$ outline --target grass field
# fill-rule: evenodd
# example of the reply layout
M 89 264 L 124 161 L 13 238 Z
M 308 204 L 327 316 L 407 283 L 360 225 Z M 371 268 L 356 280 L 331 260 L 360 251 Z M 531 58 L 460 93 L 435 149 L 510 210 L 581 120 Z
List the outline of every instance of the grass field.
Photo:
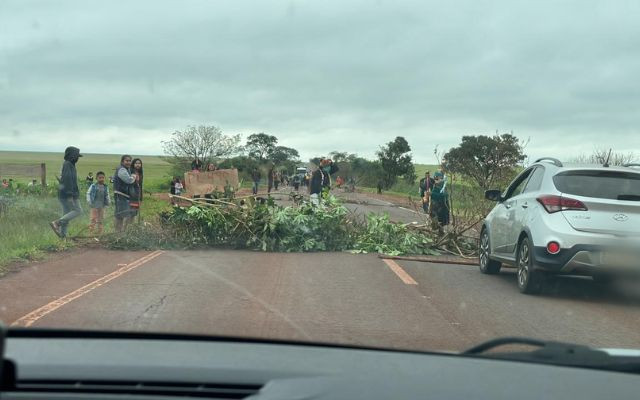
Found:
M 0 215 L 0 276 L 3 272 L 3 267 L 14 261 L 39 259 L 46 251 L 59 251 L 77 246 L 72 240 L 60 240 L 49 227 L 49 222 L 60 217 L 61 213 L 61 207 L 57 198 L 48 196 L 15 196 L 9 206 L 7 213 Z M 82 195 L 80 199 L 84 213 L 69 224 L 69 237 L 86 236 L 89 222 L 89 209 Z M 146 195 L 141 209 L 143 220 L 155 218 L 161 211 L 170 209 L 169 203 Z M 104 232 L 113 232 L 114 207 L 110 206 L 105 211 L 105 221 Z
M 47 183 L 56 184 L 55 176 L 60 174 L 63 161 L 63 153 L 35 152 L 0 151 L 0 164 L 38 165 L 45 162 L 47 169 Z M 170 165 L 157 156 L 141 156 L 131 155 L 135 158 L 142 158 L 145 178 L 145 190 L 156 191 L 160 189 L 168 188 L 170 179 L 168 173 Z M 94 175 L 99 171 L 103 171 L 109 176 L 113 173 L 115 168 L 119 165 L 121 155 L 115 154 L 100 154 L 84 153 L 82 157 L 77 164 L 78 176 L 81 180 L 91 171 Z M 12 178 L 17 182 L 27 183 L 32 179 L 41 180 L 39 176 L 9 175 L 0 176 L 1 179 Z

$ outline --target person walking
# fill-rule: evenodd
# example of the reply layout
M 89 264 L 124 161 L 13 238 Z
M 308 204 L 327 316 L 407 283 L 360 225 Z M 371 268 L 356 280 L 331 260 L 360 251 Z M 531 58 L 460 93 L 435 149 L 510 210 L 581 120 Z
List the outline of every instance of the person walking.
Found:
M 425 171 L 425 177 L 420 180 L 419 185 L 419 193 L 422 200 L 422 206 L 425 213 L 429 213 L 429 206 L 431 193 L 431 189 L 433 188 L 434 183 L 434 179 L 430 177 L 430 171 Z
M 135 182 L 131 186 L 130 194 L 129 203 L 131 210 L 130 222 L 132 222 L 136 215 L 139 215 L 140 209 L 141 204 L 143 199 L 143 167 L 142 162 L 140 158 L 137 158 L 132 161 L 131 166 L 131 172 L 136 178 Z
M 136 180 L 135 174 L 131 174 L 130 170 L 132 161 L 132 157 L 129 155 L 123 155 L 121 158 L 121 162 L 117 169 L 114 177 L 114 181 L 115 217 L 115 228 L 116 232 L 121 232 L 125 229 L 131 215 L 131 208 L 129 202 L 131 186 Z
M 96 232 L 100 236 L 103 231 L 104 209 L 110 205 L 109 189 L 105 182 L 106 177 L 103 171 L 96 172 L 96 182 L 91 184 L 86 194 L 86 200 L 90 207 L 90 218 L 89 233 L 90 235 Z
M 65 238 L 67 235 L 69 222 L 81 215 L 82 211 L 79 201 L 78 179 L 77 174 L 76 165 L 80 157 L 82 157 L 78 148 L 70 146 L 65 149 L 64 160 L 61 173 L 59 180 L 58 197 L 62 207 L 64 215 L 59 219 L 51 222 L 50 225 L 56 235 L 61 238 Z
M 251 173 L 251 177 L 253 182 L 252 192 L 255 196 L 258 193 L 259 185 L 261 178 L 261 174 L 257 167 L 255 167 Z

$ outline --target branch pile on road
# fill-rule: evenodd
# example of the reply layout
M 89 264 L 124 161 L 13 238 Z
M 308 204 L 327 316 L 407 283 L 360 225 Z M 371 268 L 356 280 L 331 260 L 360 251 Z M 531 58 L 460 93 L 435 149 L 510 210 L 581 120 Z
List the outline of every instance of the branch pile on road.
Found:
M 171 211 L 161 214 L 157 222 L 131 225 L 125 234 L 110 234 L 106 239 L 108 247 L 116 249 L 194 248 L 217 247 L 275 252 L 351 251 L 357 253 L 371 252 L 392 255 L 415 254 L 430 255 L 439 254 L 434 246 L 435 238 L 426 232 L 418 231 L 405 224 L 397 224 L 390 221 L 388 215 L 371 214 L 363 221 L 355 216 L 334 197 L 330 197 L 319 207 L 306 202 L 287 206 L 276 205 L 272 198 L 263 199 L 251 197 L 226 201 L 196 202 L 187 207 L 174 207 Z

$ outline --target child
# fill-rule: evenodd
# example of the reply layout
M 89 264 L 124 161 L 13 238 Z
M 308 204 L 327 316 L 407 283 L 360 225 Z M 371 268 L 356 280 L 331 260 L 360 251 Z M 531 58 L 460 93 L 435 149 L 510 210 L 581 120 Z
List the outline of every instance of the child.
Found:
M 89 226 L 89 233 L 93 234 L 97 225 L 97 233 L 98 235 L 102 234 L 103 229 L 104 209 L 106 207 L 110 204 L 108 187 L 105 183 L 105 173 L 101 171 L 96 174 L 97 183 L 92 183 L 88 190 L 86 196 L 87 201 L 91 209 L 90 214 L 91 222 Z
M 175 188 L 175 194 L 178 196 L 180 196 L 182 191 L 184 187 L 182 183 L 179 179 L 176 179 Z

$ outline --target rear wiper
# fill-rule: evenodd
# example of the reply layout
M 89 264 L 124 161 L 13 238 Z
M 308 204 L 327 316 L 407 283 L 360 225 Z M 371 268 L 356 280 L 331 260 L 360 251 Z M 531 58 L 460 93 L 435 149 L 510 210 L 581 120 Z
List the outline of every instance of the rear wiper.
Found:
M 640 201 L 640 195 L 628 194 L 621 194 L 617 196 L 617 200 L 638 201 Z
M 461 353 L 461 355 L 472 356 L 479 356 L 485 358 L 566 366 L 587 368 L 632 373 L 640 373 L 640 357 L 634 356 L 614 356 L 602 350 L 594 349 L 587 346 L 569 343 L 514 337 L 505 337 L 491 340 L 473 347 Z M 525 345 L 539 347 L 535 350 L 522 352 L 495 353 L 483 354 L 488 351 L 504 345 Z

